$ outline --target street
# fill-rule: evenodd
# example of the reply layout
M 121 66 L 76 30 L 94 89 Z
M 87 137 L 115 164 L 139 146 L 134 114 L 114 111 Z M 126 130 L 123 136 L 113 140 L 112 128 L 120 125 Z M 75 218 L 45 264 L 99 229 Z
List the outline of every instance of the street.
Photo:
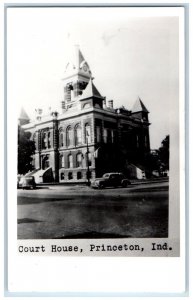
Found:
M 132 185 L 127 188 L 110 188 L 99 190 L 94 190 L 86 186 L 80 186 L 76 185 L 70 186 L 55 185 L 51 186 L 41 186 L 34 190 L 26 190 L 18 189 L 18 239 L 52 239 L 75 238 L 118 238 L 125 237 L 138 238 L 167 237 L 168 233 L 168 182 L 158 182 L 156 183 L 146 183 L 138 185 Z

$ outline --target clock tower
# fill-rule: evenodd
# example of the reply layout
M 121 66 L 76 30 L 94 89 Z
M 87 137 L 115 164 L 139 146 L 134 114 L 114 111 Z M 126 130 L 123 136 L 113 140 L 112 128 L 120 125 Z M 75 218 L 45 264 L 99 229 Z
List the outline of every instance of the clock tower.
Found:
M 64 111 L 77 106 L 80 97 L 87 86 L 91 78 L 92 80 L 92 74 L 90 70 L 90 68 L 87 62 L 83 56 L 80 50 L 78 45 L 76 45 L 74 51 L 72 59 L 66 66 L 65 72 L 64 75 L 65 75 L 63 79 L 62 78 L 64 93 L 64 99 L 62 102 L 62 107 L 63 111 Z

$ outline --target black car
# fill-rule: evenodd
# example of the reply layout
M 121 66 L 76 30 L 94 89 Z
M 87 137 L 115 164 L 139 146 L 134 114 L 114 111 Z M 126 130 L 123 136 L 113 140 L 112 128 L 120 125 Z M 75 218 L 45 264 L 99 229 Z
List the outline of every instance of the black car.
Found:
M 107 187 L 116 187 L 120 186 L 122 187 L 126 187 L 130 184 L 131 184 L 129 180 L 121 173 L 106 173 L 101 177 L 103 178 L 97 178 L 93 181 L 91 183 L 91 187 L 94 188 L 102 188 L 100 189 Z
M 35 179 L 34 176 L 25 176 L 24 178 L 23 176 L 22 187 L 24 189 L 35 189 L 36 187 Z

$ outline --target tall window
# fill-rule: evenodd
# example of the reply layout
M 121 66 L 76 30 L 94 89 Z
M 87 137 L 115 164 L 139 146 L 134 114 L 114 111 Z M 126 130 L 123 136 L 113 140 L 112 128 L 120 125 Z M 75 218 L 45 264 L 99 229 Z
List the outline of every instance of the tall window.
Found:
M 59 147 L 63 147 L 64 145 L 64 135 L 62 129 L 59 134 Z
M 76 167 L 79 168 L 77 167 L 82 167 L 82 153 L 78 153 L 76 157 Z
M 80 145 L 82 142 L 82 137 L 81 126 L 78 124 L 75 128 L 75 145 Z
M 42 169 L 44 170 L 48 168 L 49 168 L 50 164 L 49 163 L 49 156 L 47 155 L 45 156 L 43 156 L 42 159 Z
M 113 144 L 114 142 L 114 132 L 115 131 L 111 130 L 111 138 Z
M 50 132 L 48 132 L 47 139 L 48 144 L 48 148 L 51 148 L 51 136 Z
M 51 133 L 48 131 L 46 131 L 42 133 L 42 149 L 52 148 L 51 147 Z
M 42 139 L 42 148 L 45 149 L 47 148 L 47 136 L 46 132 L 43 132 Z
M 62 153 L 60 156 L 60 168 L 64 168 L 65 164 L 64 163 L 64 155 Z
M 96 132 L 97 142 L 100 143 L 101 141 L 101 129 L 98 125 L 96 128 Z
M 68 127 L 66 132 L 67 146 L 68 147 L 72 145 L 73 143 L 73 132 L 71 127 Z
M 107 131 L 107 142 L 110 143 L 112 142 L 112 138 L 111 131 L 109 128 Z
M 88 165 L 91 166 L 92 164 L 92 159 L 90 151 L 87 155 L 88 159 Z
M 104 129 L 104 143 L 107 143 L 107 129 Z
M 33 135 L 33 140 L 35 147 L 36 151 L 37 149 L 37 134 L 36 131 Z
M 85 127 L 85 135 L 86 143 L 89 142 L 87 143 L 91 143 L 91 128 L 89 124 L 86 124 Z
M 69 154 L 68 157 L 68 168 L 73 168 L 73 158 L 72 154 Z

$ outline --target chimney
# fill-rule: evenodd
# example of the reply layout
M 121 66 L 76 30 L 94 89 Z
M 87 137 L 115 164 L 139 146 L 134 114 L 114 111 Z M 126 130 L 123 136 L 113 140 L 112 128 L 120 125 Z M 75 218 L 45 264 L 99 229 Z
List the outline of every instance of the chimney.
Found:
M 103 108 L 106 108 L 106 97 L 104 97 L 103 102 Z
M 43 110 L 39 108 L 37 109 L 35 109 L 36 115 L 36 119 L 39 121 L 41 121 L 42 116 L 41 116 L 43 112 Z
M 109 108 L 113 108 L 113 100 L 109 100 L 108 102 L 108 106 Z

